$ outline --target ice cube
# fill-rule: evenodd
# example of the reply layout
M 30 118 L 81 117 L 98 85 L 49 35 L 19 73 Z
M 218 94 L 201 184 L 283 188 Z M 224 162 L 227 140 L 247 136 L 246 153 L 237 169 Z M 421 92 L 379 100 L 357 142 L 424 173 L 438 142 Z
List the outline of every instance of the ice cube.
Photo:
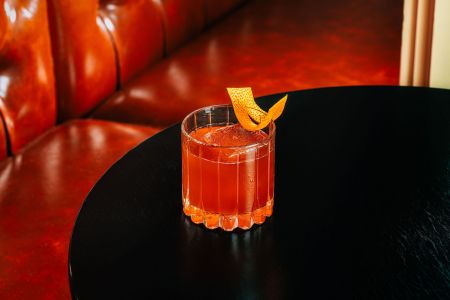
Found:
M 203 140 L 207 143 L 212 145 L 230 147 L 236 147 L 248 145 L 260 142 L 267 138 L 267 134 L 262 131 L 249 131 L 245 129 L 239 124 L 235 124 L 233 125 L 217 127 L 212 127 L 210 131 L 203 136 Z

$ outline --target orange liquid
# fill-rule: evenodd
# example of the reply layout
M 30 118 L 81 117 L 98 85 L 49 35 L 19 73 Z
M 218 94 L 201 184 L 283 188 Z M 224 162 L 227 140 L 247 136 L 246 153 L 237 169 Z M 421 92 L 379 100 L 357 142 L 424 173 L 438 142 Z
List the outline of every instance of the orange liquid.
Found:
M 203 145 L 190 141 L 183 136 L 182 159 L 183 209 L 186 215 L 190 216 L 192 221 L 196 223 L 203 223 L 210 229 L 220 227 L 226 230 L 232 230 L 238 227 L 245 229 L 250 228 L 254 223 L 261 224 L 265 221 L 266 217 L 272 214 L 274 186 L 274 142 L 267 139 L 267 134 L 261 131 L 251 137 L 253 143 L 261 143 L 256 147 L 244 150 L 235 148 L 231 149 Z M 224 127 L 215 126 L 197 129 L 189 134 L 194 138 L 202 141 L 205 134 Z

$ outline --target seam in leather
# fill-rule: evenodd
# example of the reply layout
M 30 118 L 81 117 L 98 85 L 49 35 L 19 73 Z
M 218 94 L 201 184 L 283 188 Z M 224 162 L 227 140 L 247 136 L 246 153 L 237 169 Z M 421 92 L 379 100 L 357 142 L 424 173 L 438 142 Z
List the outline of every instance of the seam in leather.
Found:
M 168 48 L 167 41 L 167 30 L 168 32 L 167 25 L 166 15 L 165 11 L 163 3 L 162 5 L 163 0 L 157 1 L 153 1 L 149 0 L 157 9 L 159 13 L 162 33 L 162 50 L 163 58 L 167 57 L 168 55 L 168 51 L 167 46 Z
M 106 25 L 105 21 L 105 17 L 102 12 L 99 12 L 98 16 L 106 29 L 107 32 L 114 51 L 116 70 L 116 85 L 115 92 L 116 92 L 120 91 L 122 87 L 121 80 L 121 71 L 119 55 L 118 49 L 116 43 L 112 34 Z M 84 114 L 83 113 L 82 118 L 88 118 L 100 107 L 104 105 L 112 94 L 108 96 L 107 96 L 99 101 L 88 111 Z
M 46 5 L 47 23 L 47 27 L 50 44 L 52 67 L 52 75 L 54 79 L 54 88 L 55 110 L 55 125 L 60 124 L 67 120 L 67 116 L 63 118 L 62 110 L 64 109 L 63 100 L 65 96 L 59 83 L 58 72 L 57 64 L 59 64 L 60 57 L 60 53 L 66 52 L 57 50 L 65 47 L 64 35 L 62 33 L 62 27 L 63 27 L 60 14 L 58 12 L 58 4 L 54 1 L 48 1 L 44 4 Z
M 112 45 L 113 47 L 114 54 L 115 58 L 116 70 L 116 91 L 118 91 L 122 88 L 121 79 L 121 66 L 120 62 L 119 53 L 116 42 L 114 38 L 112 33 L 106 25 L 105 19 L 106 18 L 100 11 L 99 16 L 102 22 L 105 27 Z
M 0 117 L 1 123 L 4 129 L 5 135 L 5 137 L 7 156 L 12 156 L 12 150 L 11 141 L 9 133 L 4 116 L 3 112 L 0 109 Z M 4 102 L 3 101 L 3 99 L 4 98 L 0 97 L 0 101 Z
M 204 24 L 203 28 L 204 30 L 202 31 L 205 31 L 208 27 L 209 23 L 208 25 L 208 6 L 207 1 L 203 1 L 203 14 L 204 22 L 203 20 Z

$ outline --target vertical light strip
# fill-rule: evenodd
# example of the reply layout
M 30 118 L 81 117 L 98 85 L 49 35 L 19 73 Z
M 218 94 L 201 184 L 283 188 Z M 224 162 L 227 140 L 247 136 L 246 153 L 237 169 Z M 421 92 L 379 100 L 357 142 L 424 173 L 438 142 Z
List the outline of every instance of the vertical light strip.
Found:
M 190 161 L 191 161 L 189 157 L 190 153 L 190 140 L 187 138 L 185 138 L 185 150 L 186 155 L 185 157 L 186 161 L 185 165 L 187 169 L 182 171 L 185 172 L 185 176 L 187 176 L 187 185 L 185 198 L 188 199 L 190 198 L 190 165 Z
M 414 53 L 416 30 L 417 6 L 418 0 L 405 0 L 404 3 L 402 38 L 401 52 L 400 71 L 400 85 L 412 85 L 413 79 Z
M 416 35 L 415 45 L 414 66 L 413 86 L 428 86 L 429 84 L 430 67 L 431 59 L 431 53 L 434 12 L 434 0 L 419 0 L 417 10 Z
M 435 4 L 435 0 L 404 0 L 404 14 L 402 36 L 401 56 L 400 67 L 400 85 L 429 86 L 432 45 L 434 16 Z
M 205 162 L 205 160 L 203 156 L 203 146 L 202 146 L 200 147 L 199 148 L 199 161 L 200 177 L 199 175 L 200 183 L 200 206 L 202 218 L 202 222 L 205 222 L 205 216 L 204 199 L 203 200 L 204 193 L 203 188 L 203 184 L 204 178 L 203 180 L 204 175 L 203 170 L 203 165 Z
M 221 178 L 220 179 L 221 172 L 220 168 L 221 162 L 221 151 L 219 148 L 219 151 L 217 159 L 217 203 L 218 201 L 217 206 L 218 211 L 217 212 L 220 221 L 220 214 L 222 214 L 221 205 L 221 200 L 222 200 L 220 196 L 221 194 L 221 188 L 220 184 Z M 221 226 L 220 222 L 219 225 L 220 226 Z
M 236 168 L 236 187 L 237 185 L 236 194 L 236 208 L 235 206 L 236 212 L 234 217 L 237 218 L 239 213 L 239 191 L 240 187 L 239 182 L 239 168 L 240 158 L 240 154 L 237 154 L 236 157 L 237 157 Z

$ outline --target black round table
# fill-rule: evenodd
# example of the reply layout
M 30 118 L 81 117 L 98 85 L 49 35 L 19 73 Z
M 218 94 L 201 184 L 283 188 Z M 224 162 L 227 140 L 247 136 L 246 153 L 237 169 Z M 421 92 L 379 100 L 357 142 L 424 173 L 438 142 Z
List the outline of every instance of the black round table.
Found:
M 165 130 L 147 140 L 127 154 L 108 170 L 91 191 L 80 210 L 72 235 L 69 258 L 69 277 L 73 299 L 151 299 L 156 298 L 219 299 L 449 299 L 450 289 L 450 90 L 406 87 L 339 87 L 290 92 L 286 110 L 277 121 L 275 203 L 273 216 L 262 225 L 247 231 L 224 232 L 193 224 L 181 211 L 181 157 L 179 124 Z M 266 109 L 284 94 L 262 97 L 259 101 Z

